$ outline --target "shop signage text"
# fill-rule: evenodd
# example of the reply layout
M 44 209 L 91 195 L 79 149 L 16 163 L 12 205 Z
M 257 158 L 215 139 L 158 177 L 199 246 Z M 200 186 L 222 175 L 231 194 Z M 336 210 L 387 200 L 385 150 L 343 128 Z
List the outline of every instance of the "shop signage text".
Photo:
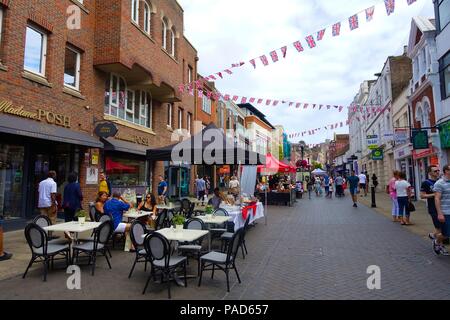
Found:
M 114 137 L 118 133 L 118 129 L 116 125 L 112 123 L 108 122 L 104 123 L 101 123 L 97 125 L 94 131 L 94 132 L 98 137 L 105 138 Z
M 398 145 L 402 145 L 408 143 L 408 130 L 406 129 L 395 129 L 394 138 L 395 144 Z
M 427 148 L 422 150 L 423 151 L 419 152 L 416 150 L 413 151 L 413 159 L 415 160 L 427 157 L 433 155 L 435 152 L 432 144 L 429 144 Z
M 378 135 L 368 135 L 367 138 L 367 144 L 369 149 L 372 150 L 377 149 L 379 144 L 379 139 Z
M 42 109 L 38 109 L 37 112 L 32 112 L 24 110 L 23 107 L 14 107 L 11 102 L 6 101 L 1 99 L 0 104 L 0 113 L 8 114 L 41 122 L 47 122 L 47 123 L 67 128 L 70 128 L 70 117 L 48 111 Z
M 412 131 L 413 149 L 415 150 L 419 150 L 428 149 L 429 145 L 428 132 L 425 130 L 414 130 Z
M 376 149 L 372 150 L 372 160 L 376 161 L 380 161 L 384 160 L 384 154 L 383 149 Z
M 117 135 L 115 138 L 115 139 L 129 142 L 145 146 L 150 146 L 150 142 L 148 138 L 146 137 L 139 136 L 133 135 L 127 136 L 121 135 Z

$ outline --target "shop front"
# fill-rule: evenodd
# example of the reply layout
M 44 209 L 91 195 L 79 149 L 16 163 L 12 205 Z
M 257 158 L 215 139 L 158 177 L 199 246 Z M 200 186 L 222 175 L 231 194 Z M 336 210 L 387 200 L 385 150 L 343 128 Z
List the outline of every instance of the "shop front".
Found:
M 438 150 L 430 143 L 428 149 L 418 150 L 413 150 L 413 158 L 415 162 L 416 180 L 416 194 L 421 191 L 419 189 L 422 183 L 427 179 L 428 179 L 428 175 L 427 170 L 429 166 L 440 166 L 438 154 Z
M 413 150 L 412 145 L 407 144 L 394 148 L 394 156 L 395 166 L 396 170 L 406 173 L 408 181 L 414 186 L 414 171 L 413 160 L 412 156 Z
M 40 118 L 41 110 L 36 113 L 26 112 L 21 108 L 17 108 L 9 105 L 7 116 L 4 107 L 0 119 L 0 213 L 4 217 L 6 229 L 14 229 L 23 227 L 27 220 L 31 219 L 39 213 L 37 208 L 38 200 L 38 186 L 41 181 L 47 178 L 49 170 L 56 171 L 58 212 L 63 212 L 62 203 L 64 188 L 67 183 L 68 175 L 72 172 L 79 174 L 83 171 L 84 155 L 90 152 L 91 148 L 96 149 L 104 147 L 101 142 L 87 134 L 76 131 L 70 130 L 70 118 L 62 115 L 54 115 L 49 118 Z M 64 121 L 59 123 L 54 120 L 56 116 Z
M 172 162 L 165 162 L 164 165 L 165 171 L 165 175 L 167 179 L 168 183 L 169 194 L 169 198 L 178 199 L 189 196 L 190 187 L 191 179 L 191 169 L 189 164 L 176 164 Z

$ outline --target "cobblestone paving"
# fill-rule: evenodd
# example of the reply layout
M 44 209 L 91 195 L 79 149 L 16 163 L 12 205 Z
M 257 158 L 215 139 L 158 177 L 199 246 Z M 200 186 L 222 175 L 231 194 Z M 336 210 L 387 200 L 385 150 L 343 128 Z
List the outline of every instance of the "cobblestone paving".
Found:
M 237 263 L 243 283 L 238 285 L 235 275 L 231 275 L 231 292 L 227 293 L 224 273 L 217 272 L 213 281 L 206 272 L 201 288 L 197 288 L 197 279 L 190 280 L 187 288 L 173 287 L 173 299 L 286 299 L 290 300 L 307 299 L 450 299 L 450 258 L 435 256 L 431 250 L 431 243 L 386 218 L 380 214 L 362 205 L 357 209 L 352 208 L 349 198 L 328 200 L 322 198 L 302 199 L 293 207 L 269 207 L 268 227 L 261 221 L 249 231 L 247 238 L 249 255 L 244 261 L 240 255 Z M 151 283 L 147 295 L 141 294 L 146 278 L 142 265 L 138 266 L 131 281 L 127 276 L 133 260 L 133 255 L 114 250 L 112 259 L 113 270 L 108 270 L 105 262 L 100 259 L 95 277 L 91 277 L 87 267 L 82 268 L 82 290 L 72 292 L 66 288 L 67 276 L 63 270 L 51 271 L 47 284 L 41 281 L 41 268 L 36 266 L 24 281 L 19 275 L 0 282 L 0 299 L 167 299 L 165 286 Z M 381 290 L 369 291 L 365 283 L 369 275 L 365 272 L 371 264 L 381 267 Z M 192 262 L 190 266 L 192 274 L 196 269 L 196 263 Z

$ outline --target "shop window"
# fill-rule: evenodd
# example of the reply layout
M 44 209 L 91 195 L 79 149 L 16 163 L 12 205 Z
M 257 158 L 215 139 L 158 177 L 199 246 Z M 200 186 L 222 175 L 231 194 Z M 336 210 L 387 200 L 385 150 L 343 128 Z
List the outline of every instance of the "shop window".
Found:
M 139 4 L 140 0 L 132 0 L 131 3 L 132 7 L 131 8 L 132 19 L 135 23 L 139 24 Z
M 80 66 L 81 55 L 80 52 L 70 47 L 66 47 L 65 52 L 65 57 L 64 80 L 64 85 L 69 87 L 73 89 L 79 90 Z
M 31 72 L 38 74 L 45 77 L 45 72 L 47 49 L 47 34 L 36 27 L 32 26 L 27 26 L 26 31 L 25 53 L 24 58 L 24 69 Z
M 106 156 L 106 172 L 109 179 L 111 183 L 113 188 L 132 188 L 146 186 L 146 171 L 147 169 L 146 165 L 146 161 L 136 158 L 124 158 L 117 156 Z

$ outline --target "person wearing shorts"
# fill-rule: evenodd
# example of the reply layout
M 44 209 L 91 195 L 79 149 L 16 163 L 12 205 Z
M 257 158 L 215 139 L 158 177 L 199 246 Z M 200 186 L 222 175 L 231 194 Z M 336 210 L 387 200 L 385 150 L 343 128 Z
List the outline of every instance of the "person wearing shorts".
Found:
M 435 228 L 435 232 L 428 235 L 431 240 L 436 240 L 437 235 L 441 233 L 441 222 L 439 221 L 435 203 L 435 195 L 433 189 L 435 184 L 439 178 L 440 171 L 437 166 L 430 166 L 428 169 L 428 179 L 423 182 L 421 186 L 421 191 L 420 196 L 422 200 L 427 200 L 427 206 L 428 212 L 432 219 Z
M 436 208 L 438 215 L 438 219 L 441 223 L 441 233 L 438 235 L 436 240 L 433 240 L 433 248 L 434 252 L 438 255 L 443 255 L 447 256 L 449 255 L 447 251 L 444 246 L 444 241 L 450 237 L 450 166 L 446 165 L 443 169 L 444 174 L 442 178 L 434 184 L 433 190 L 435 193 L 435 202 Z
M 359 187 L 362 192 L 364 192 L 364 196 L 367 196 L 366 183 L 367 185 L 367 178 L 365 174 L 362 173 L 358 176 L 359 180 Z
M 132 205 L 125 200 L 121 196 L 118 192 L 115 192 L 112 199 L 106 202 L 104 206 L 104 213 L 112 216 L 114 225 L 114 233 L 128 233 L 131 228 L 131 224 L 122 223 L 123 219 L 123 214 L 130 209 Z
M 360 181 L 358 177 L 356 176 L 354 171 L 353 170 L 351 176 L 347 179 L 349 186 L 350 193 L 352 197 L 353 205 L 354 208 L 357 208 L 357 193 L 358 185 Z

